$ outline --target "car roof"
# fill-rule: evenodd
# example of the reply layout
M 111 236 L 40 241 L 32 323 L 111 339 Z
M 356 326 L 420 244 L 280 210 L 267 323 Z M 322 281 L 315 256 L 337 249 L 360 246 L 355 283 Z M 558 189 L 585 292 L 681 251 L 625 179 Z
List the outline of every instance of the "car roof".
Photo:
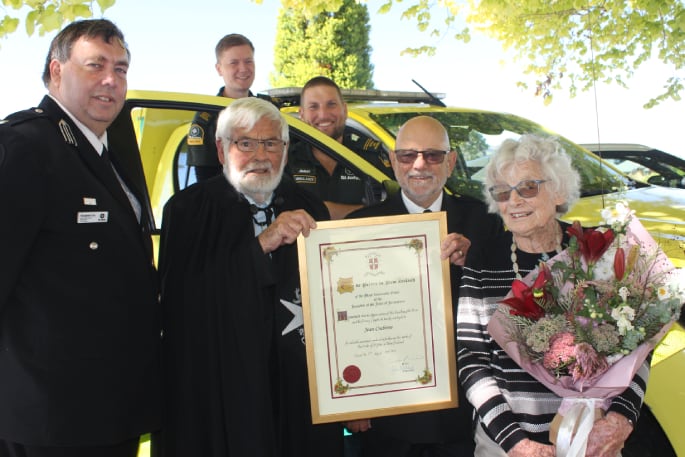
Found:
M 583 147 L 603 157 L 608 158 L 633 158 L 638 159 L 664 161 L 672 164 L 680 168 L 685 167 L 685 159 L 654 148 L 638 144 L 629 144 L 617 143 L 599 144 L 593 143 L 591 144 L 579 144 Z
M 655 149 L 641 144 L 623 143 L 580 143 L 579 145 L 591 151 L 595 152 L 600 150 L 605 151 L 624 151 L 633 152 L 650 151 Z
M 440 106 L 445 106 L 441 100 L 447 96 L 443 93 L 437 93 L 406 91 L 393 91 L 370 89 L 340 89 L 343 99 L 347 103 L 385 103 L 389 104 L 408 103 L 425 103 Z M 301 87 L 286 87 L 282 88 L 269 89 L 261 91 L 259 94 L 269 99 L 280 108 L 300 105 Z

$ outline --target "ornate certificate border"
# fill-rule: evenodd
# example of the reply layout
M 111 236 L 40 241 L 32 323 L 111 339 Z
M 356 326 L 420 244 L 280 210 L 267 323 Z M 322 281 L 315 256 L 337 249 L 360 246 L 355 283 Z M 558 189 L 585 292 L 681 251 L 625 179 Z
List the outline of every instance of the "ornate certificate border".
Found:
M 335 422 L 431 410 L 458 406 L 454 331 L 448 260 L 440 260 L 440 243 L 447 233 L 445 212 L 320 222 L 308 237 L 298 237 L 298 250 L 312 418 L 314 423 Z

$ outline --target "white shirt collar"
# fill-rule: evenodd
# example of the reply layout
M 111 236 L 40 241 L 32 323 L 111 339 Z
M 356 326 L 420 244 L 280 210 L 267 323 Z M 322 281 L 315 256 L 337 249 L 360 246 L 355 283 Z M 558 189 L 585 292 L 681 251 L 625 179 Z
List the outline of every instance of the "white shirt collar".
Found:
M 245 199 L 251 204 L 256 206 L 260 208 L 265 208 L 270 205 L 273 198 L 273 193 L 262 203 L 256 203 L 256 202 L 253 198 L 246 194 L 242 194 Z
M 442 205 L 443 195 L 443 191 L 434 202 L 427 208 L 422 207 L 416 204 L 408 198 L 402 189 L 401 195 L 403 202 L 410 214 L 423 213 L 427 209 L 433 212 L 441 211 Z
M 100 138 L 93 132 L 87 126 L 81 122 L 61 103 L 53 96 L 50 94 L 48 94 L 60 107 L 70 118 L 84 135 L 98 153 L 98 154 L 102 154 L 103 146 L 108 146 L 108 141 L 107 132 L 106 129 L 104 133 Z

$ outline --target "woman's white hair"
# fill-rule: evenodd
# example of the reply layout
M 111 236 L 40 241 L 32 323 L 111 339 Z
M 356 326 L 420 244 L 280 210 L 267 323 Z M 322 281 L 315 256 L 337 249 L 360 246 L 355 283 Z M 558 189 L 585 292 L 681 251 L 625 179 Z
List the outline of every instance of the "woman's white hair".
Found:
M 554 193 L 563 197 L 564 203 L 556 207 L 557 217 L 565 214 L 580 197 L 580 175 L 572 164 L 571 158 L 565 151 L 557 139 L 553 137 L 546 137 L 533 134 L 524 134 L 518 140 L 508 139 L 504 141 L 485 167 L 484 196 L 490 212 L 499 213 L 497 202 L 492 197 L 488 189 L 492 186 L 502 182 L 502 173 L 514 164 L 529 161 L 538 163 L 545 179 L 549 181 L 548 185 Z

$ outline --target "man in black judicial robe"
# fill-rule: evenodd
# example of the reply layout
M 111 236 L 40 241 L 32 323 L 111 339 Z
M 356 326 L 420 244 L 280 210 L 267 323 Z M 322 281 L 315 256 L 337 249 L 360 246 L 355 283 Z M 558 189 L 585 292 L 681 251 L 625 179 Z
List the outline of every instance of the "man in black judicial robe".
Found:
M 400 128 L 396 140 L 396 150 L 391 152 L 390 159 L 401 190 L 381 203 L 352 212 L 348 218 L 396 215 L 434 211 L 446 211 L 448 236 L 442 243 L 442 255 L 450 258 L 450 276 L 454 317 L 457 311 L 458 293 L 462 270 L 467 252 L 469 256 L 477 255 L 486 246 L 487 240 L 501 229 L 501 223 L 497 217 L 488 213 L 484 203 L 468 197 L 458 197 L 446 194 L 443 188 L 456 163 L 456 151 L 450 151 L 449 139 L 445 128 L 436 120 L 427 116 L 419 116 L 409 120 Z M 472 457 L 474 449 L 472 423 L 473 409 L 466 398 L 464 389 L 458 388 L 459 407 L 455 408 L 401 415 L 373 418 L 368 421 L 354 421 L 346 424 L 353 432 L 362 432 L 356 439 L 361 440 L 362 457 Z
M 274 106 L 258 98 L 244 98 L 236 101 L 220 114 L 217 126 L 217 145 L 225 174 L 197 184 L 175 195 L 165 206 L 160 254 L 164 334 L 165 407 L 163 425 L 163 451 L 165 456 L 294 456 L 281 424 L 292 423 L 294 438 L 313 437 L 320 431 L 338 429 L 339 444 L 325 442 L 325 446 L 342 448 L 340 426 L 336 424 L 326 427 L 312 426 L 308 400 L 304 348 L 297 334 L 297 346 L 290 345 L 293 333 L 283 334 L 282 321 L 290 321 L 295 315 L 281 304 L 283 298 L 298 307 L 299 280 L 296 239 L 299 233 L 307 235 L 317 220 L 329 219 L 328 211 L 319 199 L 282 175 L 288 140 L 288 125 Z M 336 455 L 323 448 L 319 448 L 321 455 Z

